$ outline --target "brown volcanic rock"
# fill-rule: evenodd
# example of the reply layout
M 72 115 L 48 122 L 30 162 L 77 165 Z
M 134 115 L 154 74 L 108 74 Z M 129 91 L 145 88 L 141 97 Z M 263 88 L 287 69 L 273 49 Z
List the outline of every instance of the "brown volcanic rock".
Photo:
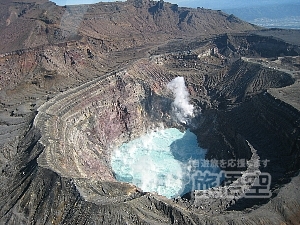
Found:
M 34 2 L 1 2 L 1 8 L 4 16 L 1 19 L 1 32 L 0 36 L 2 41 L 1 42 L 1 53 L 11 52 L 17 50 L 30 48 L 46 44 L 48 43 L 46 36 L 46 27 L 43 18 L 47 8 L 52 8 L 56 6 L 54 4 L 46 1 Z
M 67 41 L 80 39 L 84 36 L 111 43 L 113 49 L 122 49 L 130 47 L 139 46 L 154 41 L 164 41 L 172 38 L 197 35 L 206 35 L 227 32 L 233 32 L 249 30 L 254 30 L 256 27 L 231 16 L 229 16 L 219 11 L 215 11 L 203 9 L 196 9 L 180 8 L 176 5 L 163 2 L 143 1 L 133 4 L 129 1 L 125 2 L 99 4 L 61 7 L 49 2 L 17 2 L 11 3 L 5 2 L 1 2 L 1 11 L 3 16 L 1 20 L 1 31 L 0 37 L 2 41 L 0 52 L 4 53 L 26 48 L 31 48 L 47 44 L 61 43 Z
M 231 224 L 297 224 L 299 216 L 299 176 L 296 176 L 300 166 L 299 117 L 297 92 L 299 43 L 293 39 L 293 44 L 270 36 L 270 31 L 255 31 L 256 34 L 234 33 L 249 30 L 256 30 L 254 26 L 219 11 L 182 8 L 162 1 L 158 2 L 133 0 L 124 2 L 61 7 L 47 1 L 25 1 L 19 2 L 1 1 L 1 25 L 0 88 L 0 151 L 1 181 L 0 223 L 7 224 Z M 245 158 L 250 161 L 244 172 L 269 172 L 272 176 L 272 198 L 265 200 L 246 201 L 238 197 L 222 199 L 216 197 L 205 201 L 176 199 L 170 200 L 152 193 L 144 193 L 133 185 L 117 182 L 114 178 L 109 164 L 111 147 L 132 139 L 162 123 L 167 127 L 181 126 L 171 119 L 172 94 L 166 89 L 166 84 L 175 76 L 184 76 L 195 108 L 202 107 L 202 114 L 193 120 L 193 127 L 200 144 L 209 150 L 206 157 L 220 159 Z M 259 157 L 272 159 L 267 168 L 258 168 L 254 163 Z M 272 57 L 273 61 L 266 64 L 264 59 L 254 57 Z M 274 36 L 283 37 L 286 31 L 276 31 Z M 233 188 L 237 181 L 221 190 Z M 200 195 L 202 191 L 195 191 L 190 196 Z M 208 189 L 207 194 L 217 193 Z M 274 61 L 279 56 L 284 57 Z

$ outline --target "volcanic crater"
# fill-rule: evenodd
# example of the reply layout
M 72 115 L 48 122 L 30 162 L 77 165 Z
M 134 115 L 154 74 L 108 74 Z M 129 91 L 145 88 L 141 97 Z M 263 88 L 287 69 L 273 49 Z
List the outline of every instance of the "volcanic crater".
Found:
M 7 16 L 5 23 L 1 20 L 1 27 L 9 33 L 15 33 L 13 24 L 31 24 L 19 32 L 24 37 L 2 38 L 0 65 L 1 75 L 1 122 L 0 126 L 1 156 L 1 202 L 0 221 L 9 224 L 190 224 L 277 224 L 282 223 L 297 224 L 300 212 L 299 177 L 300 155 L 299 104 L 299 45 L 286 34 L 300 37 L 300 32 L 276 29 L 266 30 L 242 21 L 232 15 L 227 15 L 219 11 L 183 8 L 161 1 L 136 1 L 102 3 L 86 6 L 60 7 L 47 1 L 2 2 L 1 13 Z M 227 160 L 247 159 L 242 175 L 230 184 L 205 190 L 195 190 L 175 199 L 168 199 L 155 193 L 146 192 L 131 184 L 117 181 L 110 165 L 111 153 L 114 148 L 161 126 L 168 128 L 189 129 L 196 134 L 199 146 L 207 150 L 206 159 Z M 173 94 L 167 88 L 167 84 L 176 77 L 183 77 L 196 113 L 188 125 L 178 122 L 172 113 Z M 253 173 L 257 178 L 261 172 L 269 173 L 272 179 L 270 186 L 271 197 L 262 199 L 245 199 L 242 192 L 233 192 L 242 179 Z M 240 171 L 237 166 L 233 168 L 224 166 L 223 171 Z M 266 166 L 257 164 L 257 160 L 268 160 Z M 253 186 L 254 181 L 243 185 L 245 190 Z M 202 199 L 203 194 L 211 197 Z

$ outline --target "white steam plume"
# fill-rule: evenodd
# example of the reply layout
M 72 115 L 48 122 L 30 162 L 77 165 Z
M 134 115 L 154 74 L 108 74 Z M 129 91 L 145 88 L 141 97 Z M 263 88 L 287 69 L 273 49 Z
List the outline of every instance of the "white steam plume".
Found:
M 172 102 L 173 107 L 173 111 L 180 122 L 185 124 L 188 122 L 189 118 L 193 117 L 193 113 L 194 107 L 193 105 L 189 103 L 190 97 L 189 98 L 189 93 L 185 85 L 185 82 L 183 77 L 177 77 L 167 84 L 167 88 L 171 90 L 173 92 L 175 99 L 173 103 Z

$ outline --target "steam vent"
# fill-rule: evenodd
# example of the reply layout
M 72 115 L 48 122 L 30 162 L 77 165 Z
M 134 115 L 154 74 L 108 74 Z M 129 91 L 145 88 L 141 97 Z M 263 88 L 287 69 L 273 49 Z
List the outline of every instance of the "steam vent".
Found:
M 300 65 L 300 30 L 265 29 L 243 21 L 234 16 L 216 10 L 184 8 L 163 1 L 137 0 L 61 7 L 47 0 L 22 0 L 12 1 L 0 0 L 0 7 L 0 183 L 0 224 L 212 224 L 299 224 L 300 219 Z

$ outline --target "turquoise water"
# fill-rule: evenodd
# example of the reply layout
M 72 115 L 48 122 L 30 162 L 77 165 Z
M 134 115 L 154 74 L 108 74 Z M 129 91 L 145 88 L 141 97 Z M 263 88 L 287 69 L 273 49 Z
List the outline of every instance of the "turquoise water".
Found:
M 182 132 L 174 128 L 170 128 L 168 129 L 154 131 L 122 145 L 113 151 L 111 161 L 111 165 L 117 180 L 132 183 L 144 191 L 151 192 L 156 192 L 161 195 L 171 198 L 187 193 L 191 187 L 191 175 L 194 171 L 195 168 L 191 165 L 191 161 L 195 159 L 200 160 L 204 160 L 206 151 L 198 146 L 196 135 L 189 131 Z

